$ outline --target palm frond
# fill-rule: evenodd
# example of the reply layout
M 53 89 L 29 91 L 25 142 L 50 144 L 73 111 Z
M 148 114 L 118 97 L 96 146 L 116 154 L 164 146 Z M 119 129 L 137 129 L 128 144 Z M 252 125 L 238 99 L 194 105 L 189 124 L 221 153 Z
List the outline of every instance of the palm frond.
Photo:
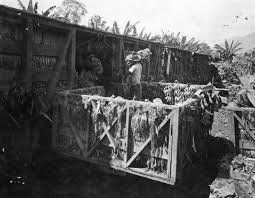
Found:
M 227 40 L 225 40 L 225 47 L 226 51 L 229 51 L 229 44 Z
M 33 11 L 35 11 L 33 12 L 37 14 L 38 12 L 38 3 L 37 1 L 34 5 Z
M 27 8 L 27 12 L 29 12 L 34 13 L 33 6 L 33 1 L 31 0 L 29 0 L 29 3 Z
M 123 35 L 127 35 L 128 30 L 129 32 L 130 26 L 130 21 L 128 21 L 126 25 L 124 30 Z
M 52 11 L 57 7 L 55 6 L 51 6 L 51 7 L 46 10 L 46 11 L 41 14 L 44 16 L 49 16 Z
M 146 40 L 150 40 L 151 34 L 150 32 L 146 37 Z
M 21 1 L 22 0 L 17 0 L 18 2 L 19 7 L 24 11 L 26 11 L 26 9 L 24 5 Z

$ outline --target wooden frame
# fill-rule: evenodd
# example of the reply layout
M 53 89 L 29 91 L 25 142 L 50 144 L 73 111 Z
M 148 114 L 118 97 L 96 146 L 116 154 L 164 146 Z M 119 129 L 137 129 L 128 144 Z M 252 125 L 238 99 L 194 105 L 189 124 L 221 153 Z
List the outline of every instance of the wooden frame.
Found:
M 195 100 L 190 101 L 183 105 L 175 106 L 177 105 L 163 105 L 139 101 L 134 101 L 100 96 L 84 95 L 75 94 L 76 91 L 61 92 L 57 94 L 57 98 L 66 98 L 67 95 L 77 97 L 79 96 L 86 104 L 86 111 L 85 115 L 88 116 L 93 112 L 99 112 L 101 107 L 100 108 L 99 101 L 106 105 L 109 102 L 122 105 L 121 109 L 125 118 L 125 128 L 126 134 L 123 140 L 126 142 L 125 153 L 122 160 L 117 164 L 110 161 L 106 162 L 100 158 L 95 157 L 98 146 L 103 145 L 102 141 L 106 138 L 109 143 L 108 147 L 115 150 L 117 146 L 114 136 L 109 132 L 115 130 L 114 126 L 118 123 L 118 117 L 112 117 L 110 125 L 104 123 L 102 132 L 99 136 L 95 143 L 88 145 L 90 138 L 90 131 L 87 127 L 92 125 L 86 122 L 85 130 L 81 133 L 88 133 L 82 138 L 80 134 L 80 129 L 76 128 L 72 122 L 68 122 L 70 127 L 71 135 L 78 145 L 81 155 L 74 154 L 60 149 L 58 141 L 58 135 L 63 135 L 63 132 L 57 132 L 61 130 L 56 127 L 53 130 L 53 148 L 62 154 L 76 157 L 94 164 L 111 168 L 144 177 L 154 180 L 173 185 L 179 180 L 177 171 L 180 171 L 178 161 L 179 143 L 179 115 L 180 109 L 192 104 L 197 101 Z M 151 135 L 146 139 L 136 148 L 131 148 L 129 142 L 133 141 L 130 135 L 131 130 L 130 126 L 131 120 L 130 108 L 134 109 L 137 107 L 146 107 L 146 109 L 157 108 L 162 108 L 169 112 L 162 117 L 162 121 L 156 126 L 156 131 L 161 135 L 161 129 L 169 122 L 168 135 L 168 147 L 167 154 L 164 158 L 162 155 L 162 159 L 166 160 L 166 172 L 158 173 L 151 170 L 147 171 L 143 168 L 137 168 L 132 165 L 140 154 L 145 155 L 145 147 L 147 151 L 152 140 L 152 136 Z M 68 102 L 63 107 L 63 101 L 60 100 L 56 105 L 62 104 L 62 108 L 74 109 L 75 107 L 72 105 L 68 107 Z M 58 125 L 58 121 L 61 116 L 59 113 L 55 118 L 55 125 Z M 88 105 L 85 101 L 89 101 Z M 71 120 L 69 116 L 67 120 Z
M 233 128 L 238 142 L 236 143 L 237 145 L 237 149 L 242 153 L 245 151 L 251 152 L 255 152 L 255 130 L 254 128 L 250 128 L 249 125 L 248 125 L 244 123 L 248 121 L 247 120 L 241 116 L 245 113 L 244 112 L 250 113 L 255 112 L 255 108 L 239 107 L 226 107 L 225 109 L 228 111 L 232 112 L 232 116 L 234 121 L 232 124 L 233 124 Z M 240 128 L 241 129 L 243 129 L 243 131 L 249 138 L 249 140 L 245 139 L 242 139 L 242 138 L 239 133 Z

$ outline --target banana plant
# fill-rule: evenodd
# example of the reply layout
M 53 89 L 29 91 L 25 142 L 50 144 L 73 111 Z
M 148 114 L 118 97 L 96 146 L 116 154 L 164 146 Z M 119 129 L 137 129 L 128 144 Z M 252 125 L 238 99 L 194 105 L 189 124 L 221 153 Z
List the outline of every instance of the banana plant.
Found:
M 21 0 L 17 0 L 19 7 L 24 11 L 31 13 L 38 14 L 38 2 L 33 3 L 33 1 L 31 0 L 29 0 L 28 6 L 27 7 L 23 4 Z M 45 11 L 43 11 L 41 15 L 45 16 L 49 16 L 51 13 L 56 7 L 57 6 L 52 6 Z
M 238 51 L 239 51 L 243 48 L 240 47 L 241 43 L 241 42 L 232 40 L 230 44 L 226 39 L 225 41 L 225 45 L 223 46 L 221 46 L 217 44 L 215 46 L 216 51 L 219 55 L 222 60 L 227 61 L 232 61 L 234 56 L 236 56 Z

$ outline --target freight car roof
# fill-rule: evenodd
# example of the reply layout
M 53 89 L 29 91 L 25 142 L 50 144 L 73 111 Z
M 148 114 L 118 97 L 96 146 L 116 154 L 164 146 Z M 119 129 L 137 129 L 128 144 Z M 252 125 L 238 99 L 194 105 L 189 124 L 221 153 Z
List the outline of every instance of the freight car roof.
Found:
M 133 37 L 115 34 L 113 33 L 95 29 L 80 25 L 73 24 L 65 22 L 59 21 L 59 20 L 48 17 L 33 13 L 31 13 L 18 9 L 2 5 L 0 5 L 0 19 L 1 17 L 5 19 L 16 17 L 15 18 L 16 21 L 19 21 L 19 19 L 25 19 L 29 17 L 36 21 L 36 22 L 40 24 L 40 23 L 44 25 L 53 27 L 66 30 L 76 29 L 77 31 L 88 32 L 88 33 L 101 34 L 111 37 L 133 41 L 136 41 L 140 43 L 158 45 L 163 47 L 164 45 L 158 42 L 156 42 L 148 41 Z M 173 49 L 178 49 L 178 50 L 190 52 L 190 51 L 177 48 L 176 47 L 166 46 L 167 47 Z M 206 54 L 198 53 L 194 53 L 200 55 L 209 56 Z

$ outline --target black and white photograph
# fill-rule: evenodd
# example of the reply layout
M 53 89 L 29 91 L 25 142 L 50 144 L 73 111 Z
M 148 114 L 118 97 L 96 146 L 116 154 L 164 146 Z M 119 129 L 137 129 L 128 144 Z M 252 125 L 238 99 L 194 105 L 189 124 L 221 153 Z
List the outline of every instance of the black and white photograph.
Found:
M 255 0 L 76 0 L 0 0 L 0 198 L 255 198 Z

